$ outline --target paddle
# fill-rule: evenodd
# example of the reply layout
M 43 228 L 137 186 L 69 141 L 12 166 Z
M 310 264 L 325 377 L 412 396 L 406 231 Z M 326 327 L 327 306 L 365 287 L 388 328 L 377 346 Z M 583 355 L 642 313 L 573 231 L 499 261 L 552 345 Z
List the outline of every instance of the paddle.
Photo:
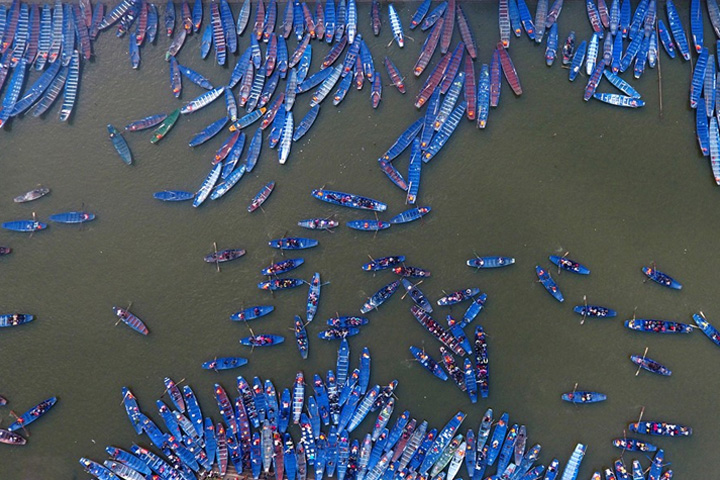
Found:
M 585 307 L 583 311 L 583 317 L 581 321 L 581 325 L 583 325 L 586 319 L 588 309 L 587 298 L 585 294 L 584 296 L 584 305 Z
M 401 298 L 401 300 L 404 300 L 405 296 L 406 296 L 412 291 L 410 290 L 406 290 L 406 292 Z M 422 283 L 423 283 L 424 280 L 420 280 L 419 282 L 413 285 L 413 287 L 416 287 Z
M 644 361 L 649 348 L 650 347 L 646 347 L 646 348 L 642 357 L 643 362 Z M 637 371 L 636 370 L 635 376 L 638 376 L 642 367 L 643 366 L 639 365 Z
M 219 274 L 221 270 L 219 264 L 218 252 L 216 242 L 213 242 L 214 251 L 214 255 L 217 271 Z
M 569 251 L 566 251 L 560 258 L 557 265 L 558 269 L 557 273 L 560 274 L 562 262 L 566 257 L 569 253 Z
M 162 397 L 163 396 L 167 393 L 169 392 L 169 388 L 166 388 L 162 393 L 160 396 Z M 175 385 L 176 387 L 184 381 L 185 381 L 185 378 L 182 378 L 179 382 L 175 383 Z
M 12 409 L 10 412 L 10 415 L 14 417 L 16 420 L 20 420 L 20 418 Z M 26 436 L 29 437 L 30 435 L 29 431 L 27 431 L 22 423 L 21 423 L 20 427 L 21 427 Z

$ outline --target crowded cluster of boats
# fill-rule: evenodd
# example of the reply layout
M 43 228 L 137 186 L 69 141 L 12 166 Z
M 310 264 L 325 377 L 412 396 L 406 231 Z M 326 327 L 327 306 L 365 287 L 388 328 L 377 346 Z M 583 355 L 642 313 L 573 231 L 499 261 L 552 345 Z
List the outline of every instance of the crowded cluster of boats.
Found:
M 414 419 L 408 410 L 396 416 L 394 423 L 389 422 L 394 414 L 396 379 L 385 386 L 370 384 L 370 352 L 363 347 L 358 367 L 351 371 L 350 350 L 344 343 L 338 351 L 336 366 L 323 377 L 315 373 L 311 384 L 306 386 L 304 372 L 298 372 L 292 386 L 279 393 L 271 380 L 256 377 L 250 382 L 241 376 L 237 377 L 237 392 L 233 395 L 220 384 L 215 384 L 214 396 L 222 421 L 215 421 L 207 409 L 203 411 L 193 390 L 187 384 L 180 388 L 171 378 L 165 378 L 165 398 L 155 401 L 161 423 L 154 421 L 129 389 L 123 388 L 123 402 L 128 418 L 134 429 L 154 446 L 155 451 L 134 443 L 128 450 L 112 445 L 105 449 L 110 458 L 102 463 L 84 457 L 79 460 L 86 471 L 100 480 L 119 478 L 138 480 L 154 475 L 166 480 L 193 480 L 199 478 L 220 478 L 233 469 L 239 474 L 260 478 L 299 480 L 336 476 L 340 480 L 372 480 L 421 477 L 454 479 L 466 469 L 469 478 L 480 479 L 494 470 L 499 478 L 522 480 L 539 478 L 572 480 L 576 478 L 587 446 L 579 443 L 564 467 L 555 458 L 546 466 L 536 465 L 541 449 L 540 443 L 530 446 L 526 426 L 510 423 L 508 412 L 495 419 L 492 408 L 487 409 L 477 430 L 469 427 L 464 435 L 459 430 L 467 414 L 459 410 L 441 429 L 431 427 L 431 421 Z M 368 417 L 375 420 L 371 430 L 354 438 L 350 437 Z

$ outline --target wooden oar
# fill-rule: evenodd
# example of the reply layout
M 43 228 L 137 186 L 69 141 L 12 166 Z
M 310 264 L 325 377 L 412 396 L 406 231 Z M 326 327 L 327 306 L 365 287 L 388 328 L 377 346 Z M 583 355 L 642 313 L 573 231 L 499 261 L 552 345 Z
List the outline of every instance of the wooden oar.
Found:
M 215 257 L 215 261 L 218 274 L 221 270 L 219 264 L 218 252 L 216 242 L 213 242 L 214 251 Z
M 645 360 L 645 357 L 648 351 L 649 347 L 646 347 L 644 353 L 642 357 L 642 360 Z M 637 370 L 635 374 L 635 376 L 638 376 L 642 367 L 643 366 L 639 365 Z
M 162 397 L 163 396 L 167 393 L 168 393 L 169 389 L 170 388 L 166 388 L 162 393 L 160 396 Z M 179 382 L 175 383 L 175 385 L 176 387 L 186 379 L 184 378 L 182 378 Z
M 132 301 L 130 301 L 128 306 L 126 310 L 126 311 L 129 315 L 130 311 L 128 310 L 130 310 L 132 303 Z M 119 317 L 119 320 L 115 323 L 115 327 L 116 326 L 121 322 L 124 320 L 121 316 L 117 316 Z
M 406 290 L 406 292 L 401 298 L 401 300 L 404 300 L 405 296 L 407 296 L 410 291 L 411 290 Z M 423 283 L 424 280 L 420 280 L 418 283 L 413 285 L 413 287 L 417 287 L 419 284 Z
M 585 308 L 583 311 L 583 317 L 581 321 L 581 325 L 583 325 L 586 319 L 588 309 L 587 298 L 585 294 L 584 296 L 584 304 Z

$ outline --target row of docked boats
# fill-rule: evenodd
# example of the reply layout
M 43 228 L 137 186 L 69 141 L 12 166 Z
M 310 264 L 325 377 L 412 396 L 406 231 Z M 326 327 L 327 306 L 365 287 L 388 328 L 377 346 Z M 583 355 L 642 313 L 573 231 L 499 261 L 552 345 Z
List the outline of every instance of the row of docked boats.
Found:
M 316 479 L 335 476 L 340 479 L 379 478 L 413 475 L 436 476 L 442 473 L 452 480 L 465 468 L 470 478 L 482 478 L 494 470 L 507 479 L 543 478 L 576 478 L 586 447 L 579 443 L 563 469 L 556 458 L 548 466 L 536 465 L 541 448 L 540 444 L 529 444 L 526 426 L 510 423 L 508 412 L 495 419 L 492 409 L 487 409 L 477 430 L 470 427 L 465 435 L 459 430 L 467 414 L 458 411 L 442 428 L 432 428 L 427 420 L 416 420 L 407 409 L 391 421 L 395 408 L 396 380 L 384 386 L 370 384 L 370 353 L 364 348 L 357 368 L 351 372 L 349 347 L 344 345 L 339 348 L 336 366 L 324 378 L 316 373 L 306 387 L 304 373 L 298 372 L 292 386 L 278 391 L 271 380 L 237 378 L 236 399 L 219 382 L 214 385 L 214 398 L 222 420 L 217 422 L 202 408 L 190 385 L 179 386 L 168 377 L 165 381 L 165 398 L 156 402 L 161 423 L 155 421 L 140 408 L 138 401 L 129 389 L 123 388 L 123 405 L 134 429 L 153 445 L 149 448 L 133 445 L 129 450 L 110 445 L 105 449 L 110 458 L 102 463 L 83 457 L 79 462 L 87 472 L 99 479 L 116 478 L 141 478 L 152 473 L 166 479 L 195 480 L 211 473 L 222 476 L 232 471 L 258 479 L 261 475 L 302 480 L 313 474 Z M 354 439 L 350 437 L 368 416 L 373 418 L 371 431 Z

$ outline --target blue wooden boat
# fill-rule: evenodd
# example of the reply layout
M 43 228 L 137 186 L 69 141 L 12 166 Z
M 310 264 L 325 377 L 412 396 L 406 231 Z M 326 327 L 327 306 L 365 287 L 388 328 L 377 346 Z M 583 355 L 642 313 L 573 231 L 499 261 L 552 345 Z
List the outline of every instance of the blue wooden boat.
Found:
M 447 306 L 455 304 L 472 298 L 480 293 L 480 289 L 475 287 L 453 292 L 444 296 L 437 300 L 437 305 L 442 306 Z
M 32 232 L 40 230 L 47 228 L 47 224 L 33 220 L 17 220 L 19 221 L 4 222 L 1 226 L 5 229 L 18 232 Z
M 68 224 L 74 224 L 83 223 L 91 221 L 95 219 L 95 214 L 87 212 L 66 212 L 62 213 L 54 214 L 49 216 L 49 219 L 54 222 Z
M 377 161 L 380 168 L 387 177 L 399 188 L 404 191 L 408 191 L 408 184 L 405 180 L 402 175 L 393 164 L 381 158 Z
M 369 321 L 366 317 L 350 316 L 340 316 L 338 317 L 332 317 L 326 321 L 327 325 L 331 327 L 338 328 L 360 327 L 366 325 Z
M 686 61 L 690 59 L 690 52 L 685 31 L 682 25 L 682 22 L 675 6 L 673 0 L 668 0 L 666 3 L 666 11 L 671 32 L 681 54 Z
M 466 261 L 467 266 L 475 268 L 496 268 L 505 267 L 511 265 L 515 263 L 515 259 L 513 257 L 493 256 L 486 256 L 482 257 L 477 257 Z
M 349 221 L 345 224 L 350 228 L 355 230 L 366 231 L 373 231 L 375 232 L 389 228 L 392 224 L 389 222 L 378 220 L 357 220 Z
M 457 104 L 448 118 L 434 137 L 427 148 L 422 155 L 422 159 L 424 163 L 428 163 L 442 148 L 446 143 L 455 130 L 465 113 L 467 106 L 466 100 L 463 100 Z
M 672 437 L 681 436 L 688 436 L 692 435 L 692 427 L 664 422 L 636 422 L 628 424 L 628 429 L 632 432 L 643 434 L 658 436 L 668 436 Z
M 431 305 L 424 294 L 417 286 L 413 284 L 404 277 L 401 281 L 407 293 L 416 304 L 418 306 L 427 312 L 432 312 L 433 310 Z
M 568 461 L 563 472 L 562 480 L 576 480 L 580 466 L 585 454 L 587 448 L 585 444 L 578 443 L 575 448 Z M 630 1 L 626 1 L 622 3 L 626 3 L 629 5 Z
M 143 335 L 148 335 L 149 331 L 143 321 L 129 311 L 123 308 L 114 306 L 112 308 L 116 316 L 124 323 L 137 332 Z
M 302 320 L 298 315 L 295 315 L 294 322 L 295 320 L 295 333 L 297 345 L 300 352 L 302 358 L 305 359 L 307 358 L 309 349 L 309 345 L 308 338 L 305 325 Z
M 152 473 L 150 468 L 144 461 L 132 454 L 126 451 L 116 447 L 108 446 L 105 450 L 112 459 L 120 462 L 132 468 L 138 472 L 145 475 L 149 475 Z
M 574 81 L 577 76 L 584 61 L 587 48 L 587 41 L 583 40 L 575 52 L 572 60 L 569 75 L 569 80 Z
M 701 311 L 700 313 L 693 314 L 693 319 L 695 323 L 700 329 L 712 342 L 718 346 L 720 346 L 720 331 L 719 331 L 705 319 L 704 315 Z
M 539 266 L 536 266 L 536 273 L 540 282 L 545 288 L 557 301 L 561 302 L 565 301 L 564 300 L 563 296 L 557 285 L 551 277 L 548 271 Z
M 449 378 L 440 365 L 429 355 L 423 350 L 415 346 L 411 346 L 410 351 L 420 364 L 434 375 L 445 382 Z
M 217 370 L 224 370 L 236 368 L 246 365 L 248 361 L 246 358 L 238 357 L 220 357 L 210 361 L 208 361 L 202 364 L 203 369 L 219 371 Z
M 410 146 L 413 140 L 420 132 L 422 128 L 424 118 L 422 117 L 413 122 L 405 131 L 404 130 L 387 151 L 380 158 L 387 161 L 392 161 L 398 156 L 409 146 Z
M 127 388 L 123 386 L 122 391 L 123 398 L 122 402 L 126 411 L 126 414 L 132 425 L 137 434 L 139 435 L 143 432 L 139 417 L 140 411 L 136 399 L 133 393 Z
M 395 256 L 389 256 L 371 260 L 373 261 L 364 264 L 361 268 L 365 271 L 378 271 L 386 269 L 391 268 L 396 265 L 402 264 L 405 260 L 405 256 L 401 255 Z
M 124 162 L 128 165 L 132 165 L 132 155 L 126 141 L 120 132 L 112 125 L 108 123 L 107 129 L 114 147 L 118 154 Z
M 198 133 L 190 140 L 189 145 L 191 147 L 195 147 L 201 145 L 211 139 L 224 129 L 230 119 L 226 116 L 213 122 L 200 132 Z
M 305 281 L 300 279 L 288 278 L 283 278 L 281 279 L 275 279 L 262 282 L 258 283 L 258 288 L 265 290 L 269 290 L 273 291 L 278 290 L 283 290 L 297 287 L 305 283 Z
M 261 207 L 261 205 L 265 202 L 272 192 L 275 186 L 275 182 L 271 181 L 262 188 L 258 193 L 252 200 L 250 204 L 246 209 L 251 213 Z
M 626 327 L 633 330 L 652 333 L 673 334 L 684 334 L 691 333 L 693 329 L 690 325 L 678 322 L 649 319 L 632 319 L 625 322 Z
M 400 213 L 390 219 L 390 223 L 397 224 L 408 223 L 419 219 L 431 211 L 431 207 L 426 206 L 424 207 L 414 207 L 410 209 Z
M 557 56 L 558 38 L 558 30 L 557 23 L 554 23 L 549 32 L 547 39 L 545 54 L 545 60 L 547 66 L 552 66 Z
M 325 340 L 333 340 L 344 339 L 350 336 L 356 335 L 360 332 L 359 328 L 348 327 L 346 328 L 330 328 L 326 330 L 319 332 L 318 335 L 319 338 Z
M 620 90 L 626 95 L 635 98 L 639 98 L 641 97 L 640 93 L 636 90 L 627 82 L 617 75 L 612 72 L 611 70 L 605 69 L 603 73 L 606 79 L 613 85 Z
M 408 179 L 409 183 L 407 188 L 406 203 L 412 205 L 416 203 L 420 185 L 421 178 L 422 164 L 421 160 L 423 159 L 421 145 L 421 140 L 417 135 L 413 141 L 408 169 Z M 435 139 L 433 138 L 429 144 L 428 148 L 429 150 L 434 143 Z M 440 115 L 438 113 L 437 119 Z
M 306 317 L 308 323 L 312 321 L 317 311 L 321 288 L 320 278 L 320 274 L 316 272 L 311 280 L 309 287 L 307 300 L 306 305 Z
M 206 263 L 221 263 L 231 261 L 239 258 L 245 255 L 246 251 L 243 249 L 225 249 L 225 250 L 213 252 L 208 254 L 203 258 Z
M 284 237 L 286 238 L 275 239 L 268 242 L 268 245 L 273 248 L 277 248 L 283 250 L 298 250 L 303 249 L 312 248 L 318 245 L 318 241 L 314 239 L 297 237 Z
M 19 429 L 24 428 L 39 418 L 46 413 L 57 403 L 57 397 L 52 397 L 31 408 L 27 411 L 17 418 L 18 419 L 6 428 L 10 432 L 14 432 Z
M 678 282 L 668 275 L 664 273 L 659 271 L 653 267 L 642 267 L 642 272 L 651 280 L 661 285 L 665 286 L 669 288 L 678 290 L 682 289 L 682 285 Z
M 247 308 L 243 310 L 233 313 L 230 317 L 231 320 L 236 321 L 248 321 L 256 319 L 266 315 L 270 313 L 274 310 L 274 306 L 268 305 L 261 305 Z
M 405 277 L 425 278 L 431 276 L 431 272 L 427 270 L 418 267 L 410 266 L 403 266 L 405 265 L 393 268 L 393 273 Z
M 476 317 L 484 307 L 485 303 L 487 299 L 487 294 L 483 293 L 476 297 L 464 313 L 462 322 L 459 324 L 462 329 L 476 318 Z
M 285 338 L 277 335 L 261 334 L 259 335 L 254 335 L 246 337 L 240 339 L 240 344 L 247 346 L 258 347 L 271 346 L 283 343 Z
M 587 391 L 575 390 L 571 392 L 563 393 L 561 397 L 564 401 L 576 404 L 585 404 L 601 402 L 606 400 L 607 396 L 602 393 L 591 391 Z
M 627 437 L 622 438 L 617 438 L 612 440 L 612 445 L 617 448 L 624 450 L 630 451 L 645 452 L 653 452 L 657 451 L 658 447 L 650 443 L 642 441 L 643 440 Z
M 294 132 L 292 138 L 293 141 L 297 141 L 304 136 L 311 127 L 316 119 L 319 112 L 319 105 L 316 105 L 309 110 L 306 115 L 302 118 Z
M 577 305 L 573 307 L 573 311 L 578 314 L 583 316 L 607 318 L 616 316 L 617 312 L 613 310 L 606 307 L 595 305 L 586 305 Z
M 78 51 L 76 49 L 72 54 L 70 60 L 67 79 L 63 91 L 63 100 L 60 111 L 59 118 L 62 121 L 67 121 L 69 118 L 74 108 L 78 90 L 80 60 Z
M 297 268 L 304 263 L 304 258 L 296 258 L 294 259 L 288 259 L 278 262 L 272 264 L 268 267 L 262 269 L 261 272 L 262 275 L 270 276 L 282 274 Z
M 630 108 L 639 108 L 644 106 L 645 102 L 641 99 L 635 98 L 628 96 L 621 95 L 613 93 L 594 93 L 593 98 L 612 105 Z
M 361 307 L 361 313 L 367 313 L 373 309 L 375 309 L 378 307 L 393 295 L 398 288 L 400 284 L 400 280 L 396 280 L 391 282 L 384 286 L 369 298 L 367 302 Z
M 125 130 L 134 132 L 143 130 L 151 128 L 156 126 L 160 123 L 167 118 L 168 114 L 157 114 L 155 115 L 148 116 L 138 120 L 134 121 L 125 126 Z
M 200 188 L 196 194 L 193 203 L 193 207 L 199 207 L 207 198 L 210 194 L 217 181 L 220 176 L 222 165 L 223 164 L 217 163 L 209 173 L 203 182 Z
M 664 49 L 670 58 L 675 58 L 676 54 L 674 44 L 670 36 L 669 31 L 663 22 L 662 19 L 658 19 L 658 29 L 659 37 Z
M 319 200 L 338 205 L 352 208 L 370 210 L 381 212 L 387 210 L 387 205 L 377 200 L 352 194 L 342 192 L 319 189 L 312 190 L 312 195 Z
M 585 266 L 567 258 L 568 257 L 562 256 L 562 257 L 554 255 L 549 257 L 550 261 L 561 269 L 575 273 L 580 274 L 586 275 L 590 273 L 590 270 Z
M 185 114 L 192 113 L 208 105 L 218 98 L 224 94 L 225 86 L 220 86 L 201 95 L 195 99 L 191 101 L 186 104 L 181 108 L 180 113 Z
M 10 114 L 12 116 L 16 116 L 23 113 L 43 95 L 58 74 L 61 66 L 59 62 L 51 64 L 51 65 L 33 84 L 26 92 L 14 105 Z
M 323 83 L 336 69 L 326 68 L 319 71 L 308 77 L 298 84 L 296 91 L 297 94 L 303 93 L 310 90 L 315 87 Z
M 631 355 L 630 358 L 633 363 L 646 370 L 657 374 L 665 376 L 669 376 L 672 374 L 671 370 L 666 367 L 658 362 L 648 358 L 644 356 L 636 355 Z
M 11 327 L 20 325 L 28 323 L 34 319 L 34 316 L 29 314 L 20 314 L 16 313 L 14 314 L 4 314 L 0 315 L 0 327 Z
M 174 190 L 166 190 L 153 193 L 153 197 L 159 200 L 164 201 L 176 202 L 177 201 L 185 201 L 193 199 L 196 196 L 193 193 L 184 191 Z
M 411 308 L 411 312 L 418 322 L 432 335 L 456 354 L 464 357 L 466 353 L 459 340 L 435 320 L 430 315 L 427 311 L 414 304 Z

